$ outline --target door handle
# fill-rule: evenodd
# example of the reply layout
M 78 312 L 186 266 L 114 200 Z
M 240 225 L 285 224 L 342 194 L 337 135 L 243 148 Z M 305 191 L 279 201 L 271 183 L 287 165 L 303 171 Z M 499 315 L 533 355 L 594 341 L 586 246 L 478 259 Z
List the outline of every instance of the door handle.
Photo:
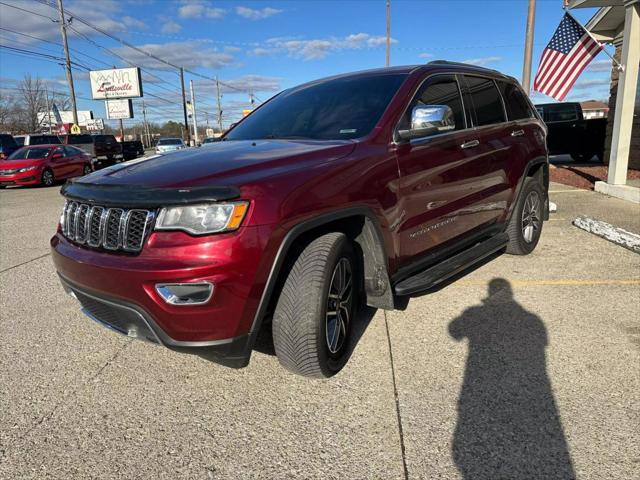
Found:
M 460 146 L 461 149 L 465 149 L 472 148 L 479 146 L 480 144 L 479 140 L 472 140 L 466 142 L 461 145 Z
M 523 131 L 525 130 L 516 130 L 511 132 L 511 136 L 514 137 L 523 136 L 525 132 Z

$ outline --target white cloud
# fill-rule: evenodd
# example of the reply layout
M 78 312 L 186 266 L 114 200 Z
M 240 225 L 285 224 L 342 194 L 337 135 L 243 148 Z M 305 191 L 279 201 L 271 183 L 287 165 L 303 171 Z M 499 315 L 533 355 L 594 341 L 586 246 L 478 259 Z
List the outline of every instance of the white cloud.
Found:
M 176 22 L 172 20 L 167 20 L 163 25 L 161 29 L 162 34 L 163 33 L 170 34 L 179 33 L 182 28 L 182 26 Z
M 7 5 L 0 5 L 0 26 L 33 35 L 35 31 L 37 36 L 45 39 L 59 41 L 60 37 L 59 24 L 51 20 L 58 20 L 58 13 L 56 9 L 46 4 L 35 2 L 26 2 L 18 0 L 6 0 Z M 122 4 L 115 0 L 101 0 L 100 8 L 96 8 L 95 0 L 68 0 L 65 4 L 65 12 L 69 18 L 77 13 L 84 19 L 102 29 L 117 34 L 134 25 L 138 28 L 144 28 L 147 26 L 143 22 L 132 17 L 122 17 Z M 96 36 L 100 35 L 94 30 L 80 22 L 76 21 L 71 23 L 72 28 L 68 31 L 71 38 L 78 35 L 72 30 L 76 30 L 87 36 Z M 11 5 L 34 12 L 38 15 L 28 14 L 20 9 L 10 7 Z M 32 41 L 25 37 L 19 37 L 21 41 Z
M 462 62 L 471 65 L 480 66 L 484 66 L 498 62 L 502 60 L 502 57 L 496 56 L 492 56 L 488 57 L 469 59 L 465 60 Z
M 181 66 L 185 68 L 194 69 L 200 67 L 217 69 L 231 64 L 233 60 L 233 56 L 227 53 L 221 52 L 216 49 L 206 47 L 203 42 L 195 41 L 188 41 L 186 42 L 170 42 L 162 44 L 153 44 L 137 45 L 137 47 L 151 54 L 159 57 L 175 65 Z M 124 57 L 129 61 L 139 66 L 153 69 L 166 70 L 172 70 L 173 68 L 146 55 L 130 48 L 125 47 L 113 48 L 114 52 Z
M 147 25 L 142 21 L 133 17 L 129 16 L 125 16 L 121 18 L 123 22 L 127 27 L 132 28 L 146 29 Z
M 305 40 L 286 38 L 272 38 L 267 40 L 268 47 L 258 47 L 250 52 L 254 55 L 266 55 L 285 52 L 292 57 L 307 60 L 321 59 L 326 57 L 329 53 L 342 50 L 353 50 L 365 48 L 374 48 L 384 44 L 387 38 L 383 36 L 375 36 L 365 33 L 358 33 L 342 37 L 332 37 L 324 39 L 317 39 Z M 397 43 L 397 40 L 392 38 L 390 43 Z
M 589 79 L 581 80 L 575 83 L 573 87 L 574 90 L 585 90 L 598 87 L 609 86 L 610 84 L 610 79 L 606 78 L 602 78 L 598 79 Z
M 197 0 L 192 2 L 186 3 L 179 8 L 178 11 L 179 16 L 186 19 L 200 19 L 205 18 L 220 19 L 226 14 L 226 10 L 221 8 L 213 7 L 211 3 L 203 0 Z
M 239 93 L 252 91 L 255 92 L 276 92 L 281 90 L 281 78 L 251 74 L 233 79 L 220 79 L 220 88 L 222 93 L 229 94 Z M 210 91 L 215 84 L 213 81 L 197 79 L 193 81 L 196 87 L 200 86 Z
M 612 68 L 612 62 L 609 58 L 604 60 L 594 61 L 588 66 L 586 70 L 592 72 L 611 72 Z
M 429 58 L 432 58 L 433 56 L 433 54 L 429 53 L 421 53 L 417 55 L 419 56 L 417 57 L 425 59 Z
M 242 6 L 238 6 L 236 9 L 236 13 L 241 16 L 248 19 L 253 20 L 258 20 L 265 19 L 282 12 L 284 10 L 267 7 L 260 9 L 254 9 Z

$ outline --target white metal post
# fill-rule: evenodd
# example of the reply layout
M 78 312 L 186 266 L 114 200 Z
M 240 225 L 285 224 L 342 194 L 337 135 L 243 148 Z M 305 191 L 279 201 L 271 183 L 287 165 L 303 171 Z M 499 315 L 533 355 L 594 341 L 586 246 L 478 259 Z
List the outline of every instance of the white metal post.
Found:
M 623 47 L 621 62 L 625 69 L 620 72 L 617 93 L 610 162 L 609 161 L 608 183 L 612 185 L 622 185 L 626 184 L 631 141 L 634 111 L 640 59 L 640 2 L 627 0 L 626 7 Z

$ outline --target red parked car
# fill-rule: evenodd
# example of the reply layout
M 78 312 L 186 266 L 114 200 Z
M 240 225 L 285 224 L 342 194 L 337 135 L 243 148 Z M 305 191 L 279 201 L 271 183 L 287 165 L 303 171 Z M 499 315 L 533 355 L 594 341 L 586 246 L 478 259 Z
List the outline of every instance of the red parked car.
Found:
M 86 175 L 92 172 L 91 161 L 91 156 L 78 148 L 70 146 L 52 145 L 33 145 L 19 148 L 6 159 L 0 161 L 0 188 L 15 185 L 40 185 L 51 186 L 58 180 Z
M 358 306 L 364 303 L 376 308 L 393 309 L 397 299 L 429 291 L 495 253 L 529 254 L 536 248 L 548 210 L 548 161 L 545 126 L 516 80 L 491 70 L 446 62 L 433 62 L 427 65 L 380 69 L 323 79 L 284 91 L 262 105 L 227 132 L 222 141 L 200 149 L 187 149 L 152 159 L 111 166 L 65 185 L 61 193 L 67 198 L 58 231 L 51 241 L 53 260 L 65 289 L 79 300 L 86 315 L 116 331 L 185 352 L 196 353 L 229 366 L 246 367 L 260 327 L 270 321 L 276 355 L 283 366 L 296 373 L 314 377 L 331 377 L 343 367 L 350 353 L 352 327 Z

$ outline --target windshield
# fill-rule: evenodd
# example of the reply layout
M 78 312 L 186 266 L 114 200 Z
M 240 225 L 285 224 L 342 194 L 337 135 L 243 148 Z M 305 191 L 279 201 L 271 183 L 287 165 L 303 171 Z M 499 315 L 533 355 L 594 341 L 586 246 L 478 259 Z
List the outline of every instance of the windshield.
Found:
M 370 133 L 382 115 L 391 99 L 406 77 L 406 74 L 386 74 L 382 73 L 374 76 L 348 77 L 314 83 L 289 90 L 283 92 L 252 113 L 226 135 L 224 140 L 246 140 L 276 138 L 291 139 L 310 139 L 327 140 L 359 138 Z
M 34 148 L 24 148 L 24 147 L 17 150 L 7 158 L 11 160 L 16 159 L 39 159 L 47 157 L 52 148 L 44 148 L 40 147 Z
M 182 140 L 180 139 L 175 139 L 169 138 L 167 139 L 161 139 L 158 141 L 158 145 L 180 145 L 182 144 Z

